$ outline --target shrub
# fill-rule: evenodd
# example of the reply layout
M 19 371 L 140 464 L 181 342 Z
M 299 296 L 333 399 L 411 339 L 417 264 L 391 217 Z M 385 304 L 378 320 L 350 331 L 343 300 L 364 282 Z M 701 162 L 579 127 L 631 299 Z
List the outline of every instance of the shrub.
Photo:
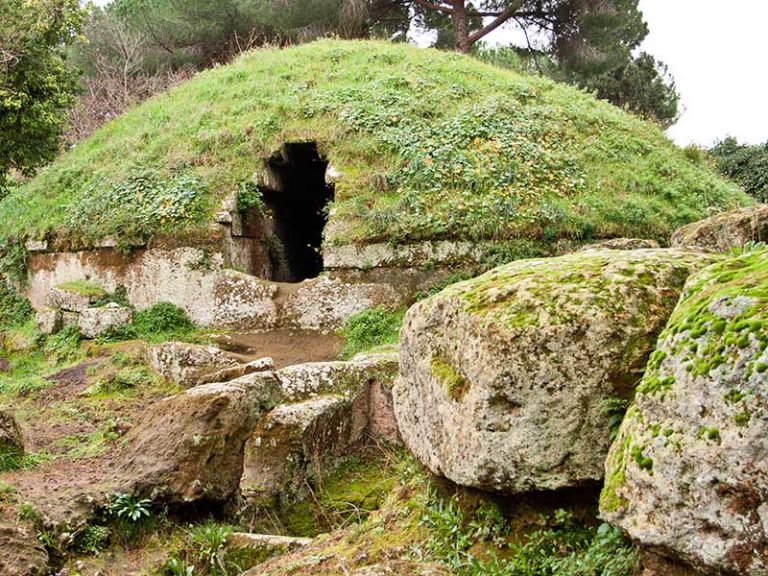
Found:
M 155 342 L 185 338 L 194 333 L 196 327 L 185 311 L 176 305 L 166 302 L 160 302 L 147 309 L 136 313 L 131 324 L 111 329 L 97 340 L 101 343 L 137 339 L 141 339 L 151 342 Z
M 399 342 L 399 333 L 404 315 L 403 311 L 389 312 L 383 306 L 363 311 L 350 317 L 340 333 L 346 341 L 342 354 L 346 359 L 358 353 L 383 344 L 393 344 Z
M 195 326 L 185 311 L 179 307 L 167 302 L 160 302 L 147 309 L 137 313 L 134 317 L 133 326 L 139 335 L 149 337 L 163 333 L 169 334 L 188 333 L 195 330 Z
M 255 183 L 249 181 L 240 183 L 236 199 L 237 209 L 240 213 L 246 213 L 254 209 L 260 213 L 264 211 L 265 207 L 262 193 Z
M 211 521 L 202 524 L 191 526 L 187 533 L 187 538 L 180 549 L 176 550 L 162 568 L 160 573 L 164 576 L 190 576 L 194 574 L 210 576 L 235 576 L 241 574 L 245 568 L 238 565 L 232 559 L 226 548 L 227 539 L 234 530 L 230 526 Z
M 119 519 L 124 519 L 136 523 L 150 516 L 151 501 L 147 499 L 139 499 L 126 493 L 117 493 L 113 498 L 109 505 L 109 510 L 110 514 Z
M 106 547 L 111 533 L 110 529 L 104 526 L 96 525 L 91 525 L 84 528 L 80 533 L 76 535 L 75 540 L 74 548 L 78 553 L 98 555 Z
M 18 293 L 11 285 L 0 278 L 0 328 L 10 328 L 20 326 L 33 316 L 34 311 L 29 300 Z
M 731 137 L 719 142 L 710 150 L 719 170 L 739 184 L 743 190 L 761 202 L 768 202 L 768 141 L 762 144 L 752 146 L 739 144 L 737 140 Z
M 230 573 L 225 557 L 225 545 L 228 537 L 233 531 L 230 527 L 212 522 L 191 528 L 189 535 L 189 541 L 191 549 L 196 551 L 197 561 L 203 565 L 212 576 L 225 576 Z

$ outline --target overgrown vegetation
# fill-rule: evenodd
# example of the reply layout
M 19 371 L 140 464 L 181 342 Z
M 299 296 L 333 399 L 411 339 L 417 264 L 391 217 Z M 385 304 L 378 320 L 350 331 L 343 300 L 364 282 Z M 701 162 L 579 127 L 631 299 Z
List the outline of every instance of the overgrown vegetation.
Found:
M 13 328 L 22 325 L 32 317 L 34 311 L 28 299 L 23 296 L 9 283 L 3 280 L 0 275 L 0 330 L 4 328 Z
M 74 102 L 74 96 L 77 89 L 75 70 L 64 56 L 65 48 L 75 42 L 82 27 L 85 11 L 77 0 L 51 0 L 46 2 L 3 2 L 0 6 L 0 132 L 3 136 L 0 142 L 0 199 L 7 193 L 8 177 L 11 169 L 30 176 L 37 166 L 52 159 L 59 150 L 59 137 L 65 127 L 68 109 Z
M 391 558 L 439 563 L 458 576 L 631 576 L 638 566 L 637 550 L 615 529 L 596 520 L 596 504 L 587 502 L 559 510 L 551 504 L 533 505 L 460 489 L 430 477 L 406 452 L 391 459 L 378 472 L 378 486 L 386 486 L 387 494 L 378 511 L 339 525 L 347 528 L 340 537 L 320 538 L 301 556 L 293 556 L 288 563 L 276 569 L 276 574 L 298 565 L 311 565 L 313 574 L 336 573 L 339 564 L 350 570 Z M 339 486 L 354 485 L 363 469 L 353 466 L 333 475 Z M 296 510 L 296 514 L 304 514 L 314 506 L 310 504 Z
M 623 538 L 619 530 L 608 525 L 587 522 L 562 509 L 540 519 L 541 527 L 524 536 L 510 534 L 511 527 L 499 507 L 491 502 L 484 503 L 468 514 L 462 509 L 457 498 L 442 496 L 432 489 L 421 521 L 427 528 L 430 536 L 420 554 L 447 565 L 459 576 L 630 576 L 638 565 L 637 551 Z
M 731 178 L 741 186 L 743 190 L 761 202 L 768 202 L 768 141 L 762 144 L 752 146 L 741 144 L 732 136 L 717 143 L 709 152 L 715 160 L 718 168 L 723 174 Z
M 117 236 L 125 240 L 145 242 L 156 232 L 177 232 L 186 225 L 203 223 L 209 211 L 207 203 L 210 199 L 201 180 L 193 175 L 179 175 L 164 179 L 149 170 L 132 175 L 118 184 L 99 184 L 87 191 L 68 207 L 68 228 L 74 240 L 88 244 L 107 236 Z
M 239 576 L 244 570 L 251 567 L 239 564 L 231 551 L 226 548 L 227 539 L 234 531 L 234 527 L 213 521 L 209 521 L 201 524 L 190 526 L 186 533 L 186 537 L 180 549 L 173 552 L 159 572 L 160 576 Z
M 237 192 L 240 183 L 250 180 L 256 159 L 267 159 L 287 141 L 313 140 L 343 177 L 336 185 L 336 200 L 330 218 L 328 242 L 408 241 L 434 238 L 495 239 L 527 238 L 544 239 L 628 236 L 666 239 L 674 228 L 714 211 L 748 203 L 748 197 L 705 167 L 691 161 L 655 127 L 572 88 L 489 66 L 468 57 L 388 43 L 323 41 L 284 50 L 266 49 L 242 56 L 231 65 L 199 74 L 194 79 L 112 121 L 0 203 L 0 238 L 59 236 L 90 239 L 105 233 L 151 235 L 171 225 L 201 227 L 221 196 Z
M 404 311 L 391 312 L 382 307 L 377 307 L 360 312 L 350 317 L 346 322 L 340 333 L 346 342 L 342 352 L 343 358 L 350 358 L 356 354 L 369 350 L 377 346 L 389 344 L 396 344 L 399 340 L 399 334 L 404 315 Z
M 130 324 L 111 330 L 99 338 L 99 342 L 114 342 L 124 340 L 140 339 L 152 343 L 174 340 L 181 340 L 190 339 L 196 333 L 196 327 L 186 312 L 178 306 L 168 302 L 160 302 L 144 310 L 136 312 Z
M 153 528 L 158 512 L 153 509 L 153 504 L 151 500 L 124 493 L 117 493 L 112 495 L 105 511 L 105 520 L 113 526 L 113 532 L 123 544 L 132 542 Z

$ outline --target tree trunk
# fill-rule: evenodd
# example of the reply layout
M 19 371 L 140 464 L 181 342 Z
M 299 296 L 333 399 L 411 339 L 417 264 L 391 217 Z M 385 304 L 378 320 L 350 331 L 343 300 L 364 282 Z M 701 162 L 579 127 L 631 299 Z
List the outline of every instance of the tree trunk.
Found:
M 469 39 L 469 30 L 468 19 L 466 11 L 465 0 L 455 0 L 453 3 L 453 11 L 451 14 L 455 35 L 455 48 L 458 52 L 465 53 L 469 53 L 472 44 Z

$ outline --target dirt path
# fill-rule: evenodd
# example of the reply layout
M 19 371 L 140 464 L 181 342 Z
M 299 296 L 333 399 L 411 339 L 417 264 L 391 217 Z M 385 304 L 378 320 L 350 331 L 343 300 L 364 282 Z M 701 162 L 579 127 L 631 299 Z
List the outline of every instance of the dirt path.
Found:
M 342 338 L 335 334 L 320 334 L 316 332 L 297 330 L 278 330 L 264 333 L 232 333 L 216 338 L 216 343 L 220 346 L 237 354 L 248 361 L 268 356 L 274 359 L 276 368 L 280 368 L 290 365 L 311 362 L 338 360 L 344 343 Z

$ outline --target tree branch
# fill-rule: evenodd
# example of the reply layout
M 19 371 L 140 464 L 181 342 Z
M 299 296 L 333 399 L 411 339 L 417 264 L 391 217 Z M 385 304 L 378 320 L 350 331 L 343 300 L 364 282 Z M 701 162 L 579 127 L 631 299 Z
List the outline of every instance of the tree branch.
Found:
M 533 47 L 529 37 L 527 29 L 522 25 L 516 16 L 514 19 L 522 30 L 525 37 L 528 48 L 532 56 L 534 63 L 539 74 L 543 76 L 543 71 L 539 64 L 536 52 Z
M 428 9 L 440 11 L 451 14 L 454 12 L 454 9 L 438 4 L 433 3 L 426 0 L 413 0 L 418 4 Z
M 512 18 L 520 9 L 523 5 L 525 0 L 515 0 L 490 23 L 485 27 L 469 36 L 468 41 L 470 45 L 476 42 Z

